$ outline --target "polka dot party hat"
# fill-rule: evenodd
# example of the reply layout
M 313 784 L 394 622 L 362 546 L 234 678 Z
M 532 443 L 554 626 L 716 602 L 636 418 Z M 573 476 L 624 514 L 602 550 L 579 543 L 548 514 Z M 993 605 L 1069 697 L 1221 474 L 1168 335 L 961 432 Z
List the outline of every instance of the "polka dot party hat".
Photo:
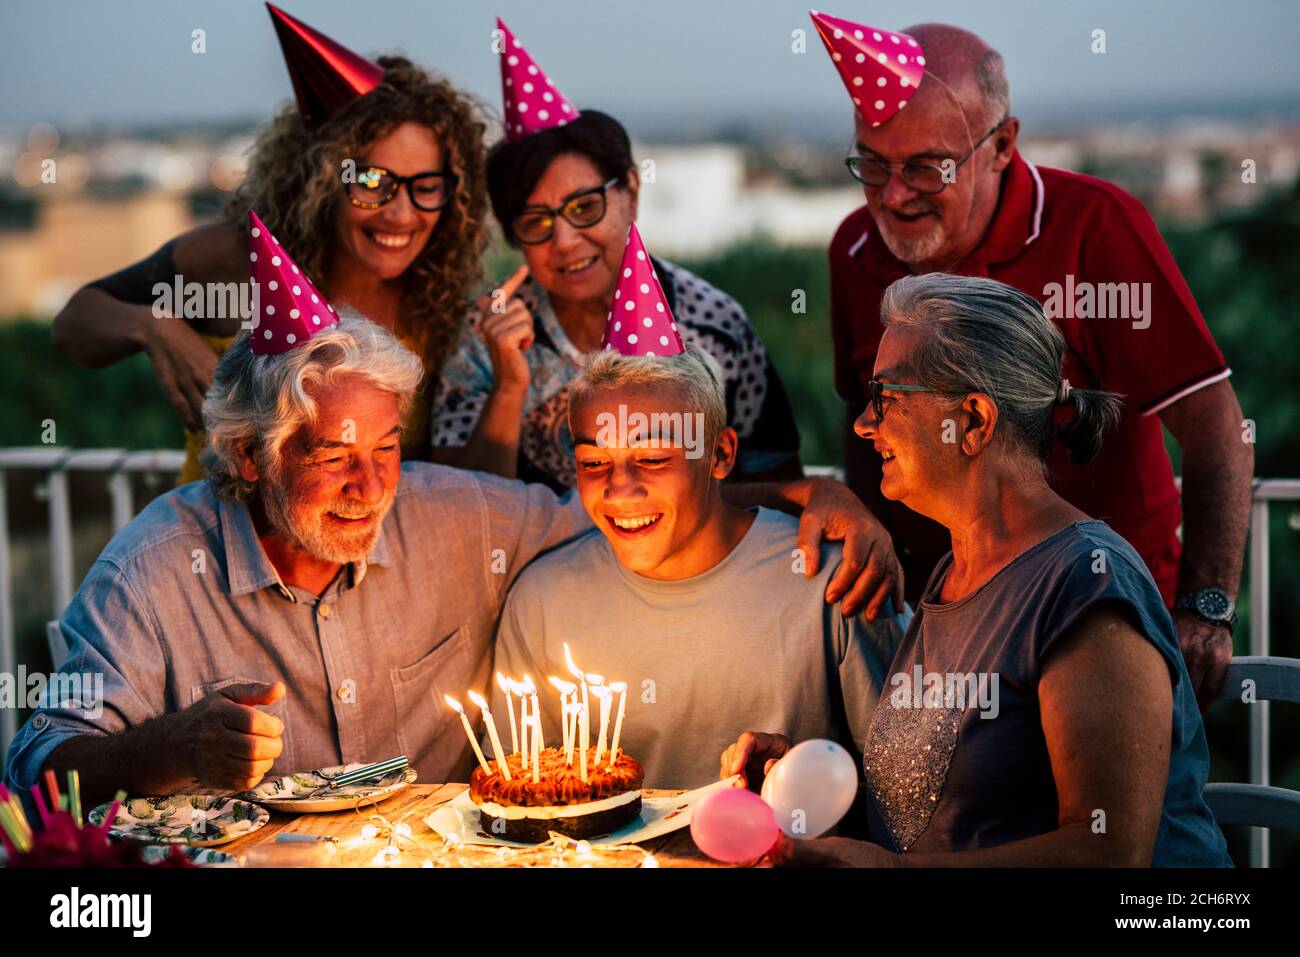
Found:
M 926 60 L 919 42 L 905 34 L 878 29 L 813 11 L 809 13 L 859 113 L 870 127 L 879 126 L 905 107 L 923 79 Z
M 507 140 L 514 141 L 534 132 L 566 124 L 578 116 L 579 112 L 555 86 L 554 82 L 545 74 L 502 20 L 498 17 L 497 24 L 505 42 L 500 57 L 503 91 L 503 119 Z
M 249 212 L 249 253 L 252 278 L 258 285 L 259 314 L 251 335 L 251 349 L 254 354 L 267 355 L 283 353 L 305 342 L 318 332 L 338 322 L 338 316 L 315 286 L 294 262 L 254 211 Z
M 291 79 L 304 125 L 314 131 L 343 106 L 374 89 L 382 81 L 384 70 L 377 64 L 355 53 L 271 4 L 267 3 Z
M 602 349 L 613 350 L 628 356 L 669 356 L 684 353 L 685 347 L 652 263 L 634 222 L 630 228 L 612 305 L 602 342 Z

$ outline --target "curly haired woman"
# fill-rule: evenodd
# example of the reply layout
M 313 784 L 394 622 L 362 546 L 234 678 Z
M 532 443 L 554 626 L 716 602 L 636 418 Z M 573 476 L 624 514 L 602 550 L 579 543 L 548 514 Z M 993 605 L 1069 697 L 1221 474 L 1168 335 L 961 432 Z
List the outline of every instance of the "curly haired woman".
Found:
M 245 283 L 250 273 L 243 223 L 254 208 L 332 303 L 348 306 L 391 330 L 424 360 L 426 373 L 436 370 L 458 336 L 470 287 L 479 277 L 486 211 L 483 134 L 479 104 L 450 84 L 400 57 L 381 57 L 382 82 L 337 110 L 315 130 L 308 129 L 298 108 L 288 107 L 257 137 L 247 176 L 220 221 L 202 225 L 167 242 L 153 256 L 79 289 L 54 321 L 54 345 L 89 367 L 101 367 L 143 350 L 150 358 L 157 381 L 186 426 L 189 452 L 181 483 L 201 478 L 196 456 L 203 446 L 200 409 L 220 353 L 240 329 L 239 315 L 155 318 L 155 283 Z M 428 458 L 427 399 L 415 402 L 403 435 L 405 458 Z

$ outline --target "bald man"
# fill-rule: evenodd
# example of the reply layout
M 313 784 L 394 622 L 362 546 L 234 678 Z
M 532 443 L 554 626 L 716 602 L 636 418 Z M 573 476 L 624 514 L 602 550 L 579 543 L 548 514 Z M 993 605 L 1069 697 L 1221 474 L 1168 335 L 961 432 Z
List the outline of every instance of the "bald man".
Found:
M 925 23 L 884 38 L 889 53 L 908 49 L 908 36 L 925 51 L 919 84 L 882 74 L 875 82 L 900 84 L 907 104 L 882 120 L 883 99 L 855 96 L 855 136 L 848 167 L 863 185 L 866 204 L 843 221 L 830 247 L 836 390 L 846 403 L 845 456 L 849 484 L 890 528 L 905 566 L 908 599 L 915 602 L 936 562 L 951 547 L 942 527 L 880 496 L 881 458 L 851 427 L 864 408 L 882 328 L 878 308 L 885 287 L 904 275 L 939 271 L 994 278 L 1038 298 L 1061 329 L 1069 346 L 1062 376 L 1074 387 L 1119 391 L 1127 401 L 1122 423 L 1106 435 L 1100 455 L 1087 467 L 1070 463 L 1059 445 L 1048 462 L 1056 490 L 1076 507 L 1110 524 L 1142 554 L 1175 616 L 1180 642 L 1202 711 L 1218 695 L 1232 650 L 1232 631 L 1250 509 L 1253 456 L 1228 368 L 1150 215 L 1134 197 L 1101 179 L 1030 165 L 1016 149 L 1020 122 L 1013 114 L 1002 57 L 975 34 L 952 26 Z M 1166 425 L 1181 447 L 1183 480 L 1181 507 L 1160 423 Z M 865 84 L 845 75 L 851 95 Z

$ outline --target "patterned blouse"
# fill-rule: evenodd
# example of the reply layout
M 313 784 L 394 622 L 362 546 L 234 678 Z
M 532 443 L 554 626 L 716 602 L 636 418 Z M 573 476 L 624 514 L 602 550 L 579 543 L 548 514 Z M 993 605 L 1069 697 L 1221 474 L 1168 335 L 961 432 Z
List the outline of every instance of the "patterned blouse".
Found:
M 685 343 L 707 350 L 718 362 L 725 376 L 728 423 L 739 432 L 740 448 L 734 476 L 745 477 L 777 467 L 798 454 L 799 436 L 786 391 L 763 345 L 740 305 L 732 298 L 682 267 L 654 258 L 655 267 Z M 570 382 L 582 366 L 583 354 L 571 343 L 557 319 L 546 291 L 530 279 L 517 293 L 535 318 L 535 343 L 526 351 L 531 377 L 524 408 L 524 423 L 520 441 L 518 475 L 526 481 L 542 481 L 558 489 L 574 486 L 573 445 L 567 422 Z M 446 361 L 440 383 L 434 389 L 431 420 L 432 443 L 434 447 L 458 447 L 467 443 L 492 389 L 494 378 L 489 352 L 479 332 L 480 314 L 472 309 L 459 347 Z

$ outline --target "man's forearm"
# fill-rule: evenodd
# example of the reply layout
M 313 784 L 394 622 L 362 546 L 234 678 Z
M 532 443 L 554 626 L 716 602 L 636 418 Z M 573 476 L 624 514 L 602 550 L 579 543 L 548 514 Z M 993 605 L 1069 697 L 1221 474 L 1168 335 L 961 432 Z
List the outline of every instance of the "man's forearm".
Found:
M 722 495 L 729 504 L 740 508 L 765 507 L 799 516 L 807 506 L 817 482 L 830 480 L 806 477 L 782 482 L 744 482 L 726 483 L 722 485 Z
M 1182 506 L 1183 510 L 1183 551 L 1177 590 L 1184 593 L 1210 587 L 1222 588 L 1235 600 L 1239 589 L 1246 540 L 1249 528 L 1254 460 L 1252 445 L 1241 440 L 1240 429 L 1217 429 L 1183 448 Z
M 172 738 L 170 716 L 161 716 L 117 735 L 82 734 L 63 742 L 49 755 L 44 768 L 54 770 L 61 776 L 68 770 L 78 770 L 84 806 L 91 807 L 110 800 L 119 787 L 135 794 L 167 794 L 186 784 L 190 780 L 180 769 L 177 744 Z
M 1159 413 L 1182 450 L 1182 473 L 1183 551 L 1177 588 L 1180 594 L 1210 587 L 1221 588 L 1235 598 L 1239 587 L 1245 545 L 1249 524 L 1254 462 L 1253 445 L 1243 440 L 1243 413 L 1231 384 L 1225 380 L 1194 391 Z

